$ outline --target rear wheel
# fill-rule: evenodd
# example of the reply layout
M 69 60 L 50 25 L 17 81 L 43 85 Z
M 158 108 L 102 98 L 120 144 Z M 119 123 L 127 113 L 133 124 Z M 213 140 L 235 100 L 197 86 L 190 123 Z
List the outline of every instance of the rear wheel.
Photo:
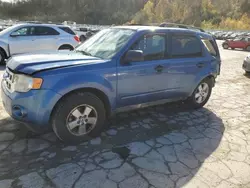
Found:
M 235 48 L 230 48 L 233 50 L 235 50 Z
M 58 138 L 67 143 L 79 143 L 91 139 L 96 136 L 100 133 L 104 125 L 106 118 L 106 113 L 104 105 L 102 101 L 92 93 L 86 93 L 79 92 L 72 94 L 62 100 L 56 108 L 53 114 L 52 119 L 52 127 Z
M 211 95 L 212 89 L 212 80 L 207 78 L 208 79 L 205 79 L 201 82 L 200 83 L 195 90 L 190 98 L 190 102 L 192 106 L 196 109 L 198 108 L 202 108 L 208 101 Z
M 0 49 L 0 65 L 4 65 L 5 63 L 6 56 L 3 50 Z
M 223 46 L 224 49 L 228 49 L 229 47 L 230 46 L 226 43 L 224 43 Z

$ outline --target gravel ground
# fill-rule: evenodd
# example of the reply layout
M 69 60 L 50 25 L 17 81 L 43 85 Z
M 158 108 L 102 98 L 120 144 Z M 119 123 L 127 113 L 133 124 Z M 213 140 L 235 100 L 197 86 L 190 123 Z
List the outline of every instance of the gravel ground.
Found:
M 220 49 L 223 60 L 221 74 L 213 91 L 211 99 L 205 108 L 194 111 L 180 104 L 173 104 L 158 106 L 132 112 L 119 114 L 111 120 L 101 136 L 77 146 L 67 146 L 58 141 L 53 133 L 42 135 L 35 135 L 27 131 L 25 127 L 15 122 L 6 114 L 0 100 L 0 188 L 14 187 L 35 188 L 52 188 L 56 187 L 65 188 L 71 187 L 82 188 L 168 188 L 176 187 L 199 188 L 215 187 L 220 188 L 250 188 L 250 182 L 250 81 L 250 77 L 246 76 L 241 68 L 243 59 L 248 52 L 226 50 Z M 0 67 L 0 76 L 3 72 L 3 67 Z

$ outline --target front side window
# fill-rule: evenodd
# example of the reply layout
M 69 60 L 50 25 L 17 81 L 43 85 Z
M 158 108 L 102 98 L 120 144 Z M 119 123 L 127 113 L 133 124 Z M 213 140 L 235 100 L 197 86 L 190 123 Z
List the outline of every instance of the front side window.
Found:
M 130 39 L 136 32 L 136 31 L 129 29 L 109 28 L 111 29 L 106 29 L 102 30 L 89 39 L 85 42 L 76 48 L 76 52 L 80 52 L 86 55 L 97 57 L 104 59 L 110 59 L 120 51 L 127 43 Z
M 28 27 L 23 27 L 11 33 L 12 36 L 28 36 L 30 33 L 29 34 L 30 28 Z
M 201 57 L 202 55 L 202 49 L 200 40 L 196 37 L 195 36 L 183 35 L 176 35 L 172 36 L 172 45 L 171 43 L 172 49 L 172 55 L 171 53 L 172 58 L 184 58 Z
M 149 34 L 145 35 L 138 41 L 132 46 L 131 50 L 141 50 L 143 53 L 144 57 L 144 61 L 147 61 L 164 59 L 165 56 L 166 46 L 165 34 Z
M 42 36 L 46 35 L 44 36 L 49 35 L 59 35 L 59 32 L 58 32 L 54 29 L 50 27 L 41 26 L 37 26 L 36 28 L 35 26 L 35 35 L 40 35 L 38 36 L 44 35 Z

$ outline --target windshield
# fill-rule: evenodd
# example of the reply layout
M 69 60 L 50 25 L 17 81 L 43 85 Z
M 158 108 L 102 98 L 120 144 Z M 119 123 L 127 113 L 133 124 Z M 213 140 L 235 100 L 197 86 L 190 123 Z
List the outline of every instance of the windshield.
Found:
M 12 25 L 14 26 L 11 26 L 1 31 L 0 34 L 3 35 L 9 32 L 15 28 L 17 28 L 17 25 Z
M 111 59 L 128 41 L 133 35 L 135 32 L 134 30 L 126 29 L 110 28 L 112 29 L 106 29 L 102 30 L 89 39 L 84 43 L 76 48 L 76 51 L 82 52 L 83 54 L 101 58 L 104 59 Z
M 232 40 L 234 41 L 240 41 L 244 38 L 236 38 L 234 39 Z

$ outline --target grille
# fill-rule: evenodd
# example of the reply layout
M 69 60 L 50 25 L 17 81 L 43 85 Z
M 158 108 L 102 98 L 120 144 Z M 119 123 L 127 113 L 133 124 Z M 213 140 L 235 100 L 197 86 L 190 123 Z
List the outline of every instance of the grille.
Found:
M 13 73 L 7 68 L 6 67 L 6 71 L 4 75 L 4 82 L 5 86 L 9 92 L 13 92 L 14 82 L 14 73 Z

